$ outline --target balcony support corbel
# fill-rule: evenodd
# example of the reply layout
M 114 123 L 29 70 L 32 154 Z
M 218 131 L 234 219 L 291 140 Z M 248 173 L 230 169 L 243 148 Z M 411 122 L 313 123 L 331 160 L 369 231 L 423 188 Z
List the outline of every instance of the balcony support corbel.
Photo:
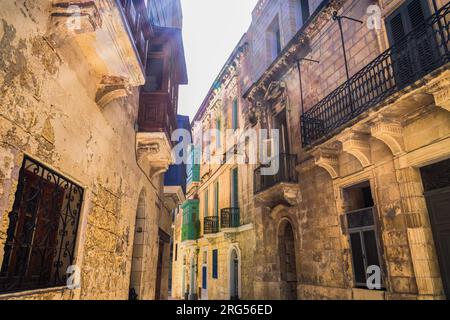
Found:
M 371 135 L 375 138 L 381 141 L 388 146 L 394 156 L 397 156 L 405 152 L 403 137 L 403 128 L 401 124 L 397 121 L 381 117 L 375 120 L 371 128 Z
M 131 89 L 129 85 L 127 80 L 121 77 L 108 76 L 104 76 L 101 82 L 97 91 L 96 98 L 96 103 L 103 109 L 107 105 L 114 100 L 128 96 L 131 92 Z
M 450 71 L 447 70 L 429 85 L 429 91 L 434 97 L 436 106 L 440 107 L 450 112 Z
M 355 156 L 364 168 L 371 165 L 370 145 L 369 142 L 370 135 L 366 133 L 357 131 L 351 129 L 347 129 L 336 138 L 342 143 L 342 147 L 343 151 Z
M 149 174 L 150 180 L 166 172 L 171 164 L 173 163 L 171 151 L 171 147 L 164 133 L 155 132 L 150 133 L 144 132 L 139 132 L 137 135 L 137 147 L 138 162 Z
M 330 175 L 333 180 L 339 177 L 338 154 L 338 150 L 334 148 L 320 147 L 313 152 L 314 160 L 315 165 L 321 167 L 327 171 Z

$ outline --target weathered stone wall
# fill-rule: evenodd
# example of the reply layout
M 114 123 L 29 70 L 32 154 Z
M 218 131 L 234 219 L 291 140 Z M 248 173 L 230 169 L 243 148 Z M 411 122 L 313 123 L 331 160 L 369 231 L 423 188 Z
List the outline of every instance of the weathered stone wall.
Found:
M 157 178 L 149 182 L 136 163 L 134 123 L 137 115 L 138 95 L 136 88 L 128 97 L 114 101 L 102 109 L 94 102 L 97 80 L 91 69 L 87 58 L 71 42 L 60 48 L 52 47 L 46 37 L 49 18 L 49 1 L 18 1 L 3 3 L 0 9 L 0 137 L 0 218 L 2 222 L 0 232 L 0 247 L 3 251 L 9 212 L 13 205 L 19 171 L 24 153 L 50 167 L 83 186 L 85 193 L 77 241 L 76 264 L 82 268 L 82 287 L 73 294 L 54 292 L 30 295 L 24 294 L 22 298 L 33 298 L 127 299 L 130 274 L 134 226 L 140 191 L 146 189 L 146 209 L 149 233 L 145 250 L 146 261 L 143 266 L 149 271 L 146 275 L 150 280 L 142 298 L 152 298 L 154 294 L 155 257 L 157 253 L 157 222 L 170 234 L 170 218 L 167 214 L 160 217 L 159 209 L 154 205 L 161 200 L 161 180 Z

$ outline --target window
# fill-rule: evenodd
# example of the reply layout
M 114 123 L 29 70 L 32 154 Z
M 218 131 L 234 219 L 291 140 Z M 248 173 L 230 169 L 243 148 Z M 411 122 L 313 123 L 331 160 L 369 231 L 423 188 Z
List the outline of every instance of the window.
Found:
M 278 15 L 270 25 L 267 31 L 268 37 L 269 46 L 271 57 L 270 56 L 271 60 L 272 61 L 277 58 L 277 57 L 280 53 L 282 49 L 281 42 L 281 33 L 279 24 Z
M 404 36 L 410 32 L 415 28 L 424 22 L 426 18 L 430 15 L 430 10 L 426 0 L 408 0 L 395 11 L 386 19 L 386 23 L 388 31 L 388 34 L 391 45 L 398 43 L 402 40 Z
M 202 289 L 207 289 L 207 250 L 203 251 L 202 262 Z
M 177 261 L 178 249 L 178 244 L 175 244 L 175 251 L 174 260 Z
M 218 250 L 216 249 L 215 248 L 212 252 L 212 278 L 214 279 L 218 279 Z
M 351 250 L 355 282 L 357 287 L 367 288 L 368 267 L 372 266 L 377 266 L 381 269 L 379 249 L 379 243 L 376 231 L 374 212 L 374 204 L 371 193 L 371 188 L 367 182 L 344 190 L 346 201 L 349 210 L 346 214 L 348 232 Z
M 306 22 L 310 15 L 309 2 L 309 0 L 298 0 L 299 2 L 299 20 L 301 20 L 301 23 L 300 21 L 299 26 L 302 26 Z
M 202 289 L 206 290 L 207 288 L 207 266 L 202 266 Z
M 216 147 L 219 148 L 221 147 L 221 122 L 220 118 L 217 118 L 216 121 Z
M 238 194 L 238 169 L 237 167 L 232 170 L 232 174 L 231 179 L 232 179 L 231 184 L 231 207 L 233 208 L 237 208 L 239 207 Z
M 209 202 L 208 204 L 209 200 L 209 196 L 207 188 L 205 191 L 204 198 L 204 217 L 209 216 Z
M 83 197 L 83 189 L 79 186 L 59 174 L 28 157 L 25 157 L 19 174 L 19 180 L 12 212 L 9 213 L 9 223 L 0 272 L 0 293 L 51 287 L 65 285 L 65 281 L 67 269 L 73 263 L 78 226 Z
M 232 110 L 232 128 L 233 130 L 237 130 L 239 126 L 239 118 L 238 120 L 239 113 L 238 108 L 239 108 L 238 104 L 238 100 L 236 97 L 233 101 Z
M 392 65 L 397 85 L 400 89 L 409 84 L 418 70 L 429 70 L 433 69 L 436 54 L 439 50 L 435 35 L 429 28 L 423 28 L 416 29 L 431 15 L 427 0 L 407 0 L 386 19 L 386 26 L 390 45 L 395 46 L 392 51 Z M 404 41 L 407 34 L 415 29 L 414 36 L 407 41 Z
M 219 182 L 215 182 L 214 189 L 214 214 L 217 218 L 219 215 Z
M 164 58 L 149 58 L 147 63 L 146 72 L 146 81 L 144 85 L 143 90 L 147 92 L 154 92 L 163 90 L 163 85 L 164 63 Z

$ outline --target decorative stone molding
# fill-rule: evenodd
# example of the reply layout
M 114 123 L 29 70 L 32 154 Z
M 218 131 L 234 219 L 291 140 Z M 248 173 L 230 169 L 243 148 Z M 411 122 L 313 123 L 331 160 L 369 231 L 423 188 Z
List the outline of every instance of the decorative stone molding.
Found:
M 353 155 L 355 157 L 356 157 L 363 167 L 368 167 L 371 163 L 370 146 L 369 141 L 370 135 L 362 132 L 358 132 L 351 129 L 347 129 L 340 134 L 337 138 L 342 144 L 343 151 Z
M 102 108 L 103 108 L 112 101 L 126 96 L 131 93 L 131 89 L 128 84 L 126 79 L 120 77 L 108 76 L 104 76 L 99 86 L 96 96 L 96 103 Z
M 221 110 L 223 106 L 223 103 L 221 99 L 217 99 L 215 103 L 214 103 L 210 109 L 210 112 L 214 114 L 216 113 L 220 113 Z
M 224 233 L 224 239 L 229 242 L 233 243 L 236 242 L 236 233 L 228 232 L 226 233 Z
M 264 100 L 269 102 L 278 101 L 285 98 L 286 92 L 286 83 L 282 81 L 275 81 L 270 83 L 265 93 Z
M 371 128 L 371 135 L 375 138 L 380 140 L 386 144 L 389 148 L 394 156 L 397 156 L 405 152 L 403 137 L 403 127 L 399 122 L 380 117 L 378 120 L 376 120 Z
M 429 92 L 434 95 L 435 103 L 436 105 L 450 112 L 450 71 L 447 70 L 440 76 L 430 84 L 429 88 Z
M 330 175 L 332 179 L 338 178 L 339 177 L 338 154 L 338 150 L 334 148 L 320 147 L 314 151 L 313 150 L 313 154 L 315 161 L 315 165 L 321 167 L 327 171 Z
M 286 216 L 291 216 L 289 217 L 294 218 L 294 221 L 290 219 L 290 222 L 295 224 L 297 226 L 296 219 L 298 207 L 291 207 L 284 205 L 280 204 L 273 208 L 270 213 L 270 216 L 273 220 L 278 221 L 282 219 L 282 218 Z
M 148 170 L 150 178 L 152 179 L 156 176 L 162 174 L 168 170 L 169 166 L 173 162 L 170 144 L 165 133 L 157 132 L 139 132 L 137 135 L 137 152 L 139 164 L 146 170 Z

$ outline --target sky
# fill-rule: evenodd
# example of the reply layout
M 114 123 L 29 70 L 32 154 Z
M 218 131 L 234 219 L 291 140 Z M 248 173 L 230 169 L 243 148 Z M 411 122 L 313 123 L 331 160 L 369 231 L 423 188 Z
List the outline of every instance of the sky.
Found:
M 183 36 L 189 82 L 187 86 L 180 86 L 178 114 L 187 115 L 192 120 L 218 74 L 236 45 L 251 23 L 251 13 L 258 0 L 181 0 L 183 13 Z

